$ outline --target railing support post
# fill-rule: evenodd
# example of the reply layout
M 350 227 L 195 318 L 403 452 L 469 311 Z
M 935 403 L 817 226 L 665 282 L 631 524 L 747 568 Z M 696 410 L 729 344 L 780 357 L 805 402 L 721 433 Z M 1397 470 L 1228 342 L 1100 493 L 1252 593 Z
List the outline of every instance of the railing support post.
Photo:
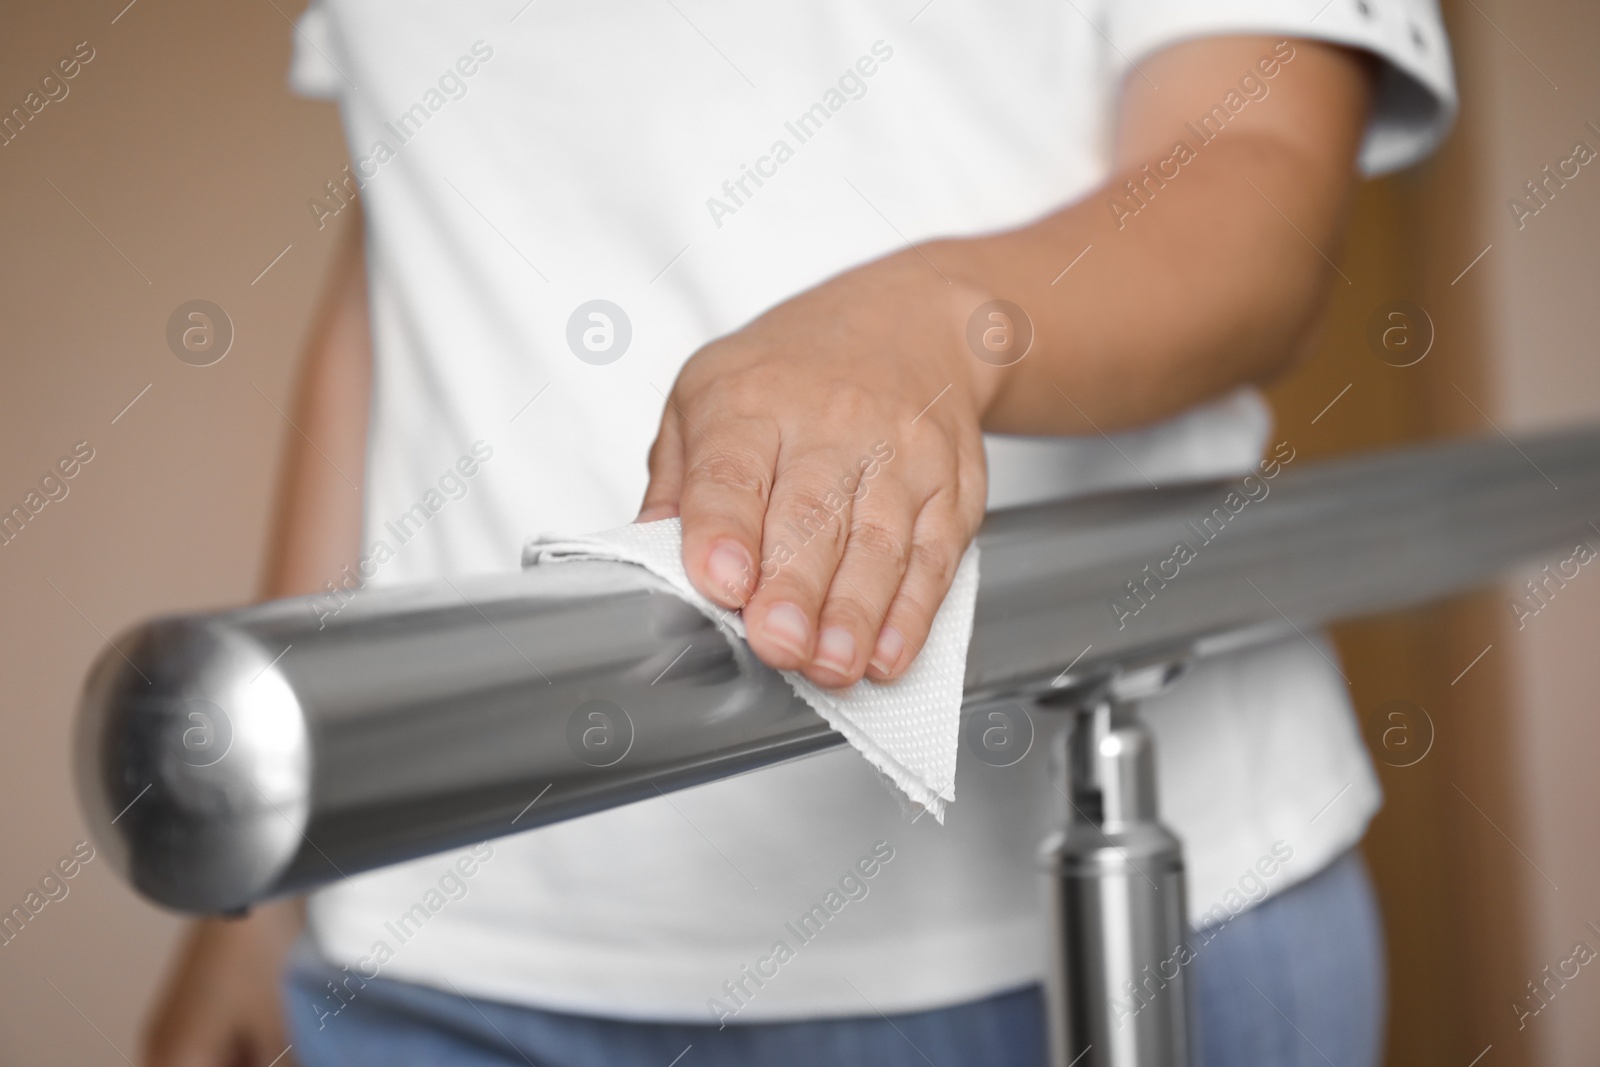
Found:
M 1180 840 L 1158 820 L 1153 738 L 1137 716 L 1137 700 L 1160 690 L 1178 674 L 1178 664 L 1163 664 L 1095 687 L 1072 708 L 1070 721 L 1058 734 L 1052 770 L 1057 790 L 1067 798 L 1065 825 L 1042 844 L 1039 858 L 1046 880 L 1054 959 L 1047 990 L 1052 1067 L 1189 1067 L 1185 874 Z

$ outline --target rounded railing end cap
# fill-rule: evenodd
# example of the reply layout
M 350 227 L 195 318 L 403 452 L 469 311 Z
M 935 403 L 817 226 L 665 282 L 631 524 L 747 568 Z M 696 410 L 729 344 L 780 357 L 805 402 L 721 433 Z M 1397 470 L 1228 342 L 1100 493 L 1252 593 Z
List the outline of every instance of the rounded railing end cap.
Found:
M 308 732 L 301 705 L 274 651 L 228 625 L 223 615 L 162 618 L 141 625 L 121 636 L 97 658 L 86 679 L 76 730 L 75 759 L 79 794 L 92 834 L 114 864 L 142 894 L 167 907 L 193 912 L 226 912 L 266 896 L 302 846 L 310 808 L 311 766 Z

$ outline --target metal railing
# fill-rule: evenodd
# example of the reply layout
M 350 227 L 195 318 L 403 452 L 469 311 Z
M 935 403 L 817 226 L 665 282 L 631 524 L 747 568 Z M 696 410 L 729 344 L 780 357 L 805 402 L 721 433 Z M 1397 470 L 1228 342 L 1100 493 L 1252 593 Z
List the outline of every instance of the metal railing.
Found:
M 152 621 L 123 634 L 88 675 L 78 733 L 78 783 L 94 834 L 135 887 L 156 902 L 190 912 L 229 912 L 369 869 L 570 818 L 817 752 L 843 742 L 776 675 L 646 572 L 624 564 L 575 562 L 513 574 L 359 591 L 333 616 L 309 598 Z M 1261 472 L 1244 480 L 1115 493 L 990 514 L 981 530 L 982 576 L 966 675 L 967 705 L 1018 698 L 1070 713 L 1061 758 L 1080 812 L 1040 854 L 1052 885 L 1059 952 L 1051 996 L 1054 1054 L 1059 1064 L 1180 1064 L 1186 1059 L 1182 986 L 1127 1028 L 1112 1026 L 1109 1001 L 1183 933 L 1181 851 L 1156 818 L 1151 746 L 1136 717 L 1137 700 L 1171 683 L 1185 662 L 1343 618 L 1420 603 L 1480 582 L 1527 556 L 1586 540 L 1600 514 L 1600 429 L 1505 440 L 1466 441 Z

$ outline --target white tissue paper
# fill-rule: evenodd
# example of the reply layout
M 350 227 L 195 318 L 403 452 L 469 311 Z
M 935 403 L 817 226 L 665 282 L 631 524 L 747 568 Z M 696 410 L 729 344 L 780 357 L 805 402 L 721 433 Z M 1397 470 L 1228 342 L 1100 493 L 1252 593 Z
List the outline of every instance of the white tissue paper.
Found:
M 972 630 L 978 581 L 978 547 L 974 544 L 965 552 L 948 595 L 936 614 L 927 642 L 907 672 L 894 683 L 881 684 L 865 679 L 842 691 L 817 687 L 797 671 L 780 672 L 797 694 L 915 802 L 927 808 L 942 824 L 945 805 L 954 800 L 954 784 L 966 658 Z M 639 565 L 669 583 L 683 599 L 742 639 L 746 630 L 738 613 L 726 611 L 700 594 L 690 583 L 682 562 L 681 520 L 673 518 L 577 537 L 541 535 L 527 543 L 522 557 L 525 568 L 573 560 L 616 560 Z

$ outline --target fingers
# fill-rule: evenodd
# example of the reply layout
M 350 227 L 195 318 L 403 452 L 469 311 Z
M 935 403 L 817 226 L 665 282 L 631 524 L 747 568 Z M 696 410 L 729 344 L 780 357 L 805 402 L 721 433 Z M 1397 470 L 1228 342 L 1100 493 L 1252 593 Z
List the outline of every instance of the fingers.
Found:
M 636 522 L 649 522 L 677 516 L 684 472 L 684 450 L 678 417 L 670 406 L 664 414 L 658 435 L 650 450 L 648 461 L 650 478 Z
M 881 642 L 881 632 L 906 572 L 912 546 L 912 534 L 920 503 L 900 484 L 885 484 L 856 499 L 852 510 L 849 537 L 819 616 L 817 648 L 806 674 L 816 683 L 837 687 L 853 684 L 867 672 Z
M 742 609 L 750 646 L 765 663 L 779 669 L 801 671 L 814 683 L 839 689 L 866 677 L 889 682 L 904 674 L 923 646 L 961 558 L 982 516 L 984 490 L 981 445 L 969 457 L 954 440 L 922 435 L 914 451 L 889 467 L 897 452 L 886 442 L 860 447 L 861 455 L 837 443 L 842 432 L 786 430 L 758 408 L 684 411 L 672 402 L 650 456 L 650 481 L 639 516 L 642 521 L 682 514 L 683 558 L 690 582 L 721 607 Z M 716 427 L 714 439 L 701 432 L 698 424 Z
M 895 455 L 886 445 L 853 462 L 837 449 L 803 450 L 786 444 L 776 470 L 777 441 L 769 438 L 758 447 L 734 453 L 708 444 L 690 449 L 680 495 L 685 534 L 685 560 L 697 588 L 717 602 L 742 609 L 750 645 L 761 659 L 774 668 L 800 671 L 819 686 L 846 687 L 865 677 L 888 682 L 901 676 L 920 652 L 982 513 L 981 503 L 973 505 L 973 480 L 954 457 L 924 458 L 918 477 L 908 468 L 897 477 L 875 477 Z M 733 438 L 749 444 L 753 426 Z M 982 499 L 981 470 L 975 488 Z
M 954 490 L 936 495 L 920 512 L 910 538 L 909 556 L 902 580 L 887 611 L 866 673 L 876 681 L 891 681 L 903 675 L 925 644 L 936 613 L 948 593 L 963 554 L 976 529 L 977 521 L 958 503 Z
M 265 1065 L 277 1058 L 277 1067 L 295 1067 L 282 1029 L 282 1007 L 276 983 L 289 944 L 283 936 L 284 915 L 271 904 L 241 921 L 203 920 L 192 928 L 174 975 L 157 1001 L 144 1037 L 140 1067 L 220 1067 L 231 1064 Z
M 778 451 L 777 429 L 767 420 L 730 418 L 719 423 L 720 445 L 688 426 L 685 435 L 682 486 L 677 500 L 683 521 L 683 556 L 689 579 L 702 594 L 727 608 L 744 607 L 757 586 L 763 522 Z
M 923 464 L 873 482 L 859 475 L 883 467 L 871 458 L 852 469 L 857 477 L 817 482 L 818 471 L 840 471 L 837 454 L 829 462 L 808 456 L 796 457 L 777 472 L 764 534 L 764 562 L 758 588 L 744 612 L 751 646 L 770 666 L 801 671 L 820 686 L 845 687 L 865 677 L 888 682 L 902 675 L 920 652 L 982 514 L 983 471 L 952 456 L 923 457 Z M 895 453 L 886 445 L 879 454 L 886 463 Z
M 820 685 L 843 686 L 859 679 L 876 636 L 877 627 L 902 573 L 915 505 L 904 488 L 898 504 L 860 512 L 861 471 L 841 452 L 829 448 L 806 452 L 788 450 L 777 474 L 763 529 L 763 562 L 758 588 L 744 611 L 750 645 L 765 662 L 782 669 L 801 670 Z M 836 578 L 847 553 L 852 559 L 849 577 L 871 592 L 857 592 Z M 864 523 L 858 543 L 856 523 Z

